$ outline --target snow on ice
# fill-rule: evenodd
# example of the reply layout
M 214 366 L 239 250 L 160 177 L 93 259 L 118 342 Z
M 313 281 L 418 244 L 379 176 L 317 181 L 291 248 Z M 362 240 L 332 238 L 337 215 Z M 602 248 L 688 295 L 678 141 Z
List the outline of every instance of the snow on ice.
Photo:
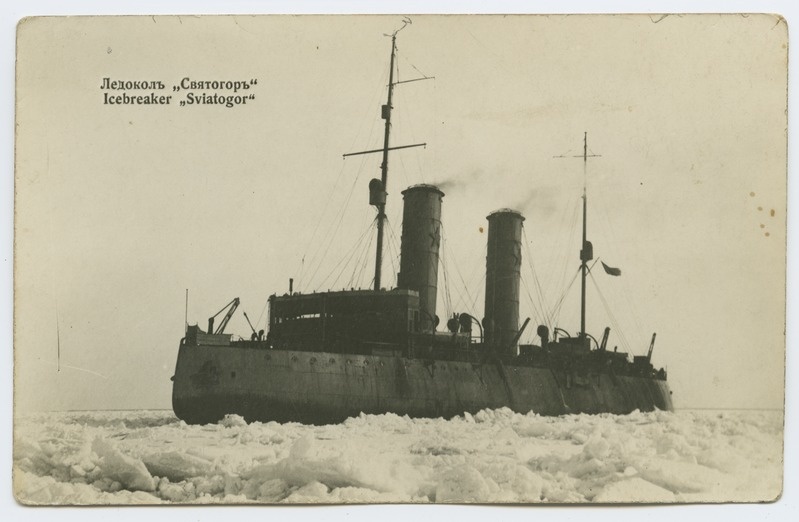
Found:
M 527 503 L 546 502 L 686 502 L 759 501 L 775 499 L 782 489 L 782 412 L 695 411 L 543 417 L 497 409 L 450 419 L 412 419 L 391 414 L 361 415 L 337 425 L 309 426 L 293 423 L 246 423 L 240 416 L 229 416 L 216 425 L 189 426 L 167 411 L 43 412 L 16 419 L 14 457 L 14 488 L 19 501 L 30 504 L 276 503 L 489 502 Z

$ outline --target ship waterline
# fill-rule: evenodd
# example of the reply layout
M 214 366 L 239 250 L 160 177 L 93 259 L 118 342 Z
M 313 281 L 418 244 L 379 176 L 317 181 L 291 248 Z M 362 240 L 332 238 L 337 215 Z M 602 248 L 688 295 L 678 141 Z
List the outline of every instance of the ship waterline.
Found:
M 501 360 L 478 362 L 426 359 L 391 356 L 212 346 L 193 346 L 184 344 L 180 348 L 172 395 L 173 409 L 180 419 L 197 424 L 216 422 L 227 414 L 237 414 L 249 421 L 301 422 L 307 424 L 337 423 L 361 413 L 372 414 L 389 412 L 412 417 L 449 418 L 490 408 L 508 407 L 519 413 L 533 412 L 544 415 L 580 413 L 606 413 L 623 414 L 635 411 L 673 410 L 667 380 L 635 375 L 617 375 L 611 372 L 571 372 L 562 369 L 504 364 Z

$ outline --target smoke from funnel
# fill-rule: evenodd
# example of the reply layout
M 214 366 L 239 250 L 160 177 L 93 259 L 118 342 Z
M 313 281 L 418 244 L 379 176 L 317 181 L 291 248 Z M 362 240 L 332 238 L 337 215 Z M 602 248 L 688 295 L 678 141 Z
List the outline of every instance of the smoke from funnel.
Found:
M 556 201 L 558 197 L 556 188 L 552 187 L 535 187 L 526 193 L 522 194 L 520 198 L 510 207 L 520 211 L 529 211 L 541 215 L 548 215 L 553 213 L 557 210 Z
M 463 175 L 450 177 L 443 180 L 437 181 L 433 184 L 441 190 L 449 191 L 458 190 L 479 180 L 484 174 L 483 170 L 479 169 L 476 169 Z

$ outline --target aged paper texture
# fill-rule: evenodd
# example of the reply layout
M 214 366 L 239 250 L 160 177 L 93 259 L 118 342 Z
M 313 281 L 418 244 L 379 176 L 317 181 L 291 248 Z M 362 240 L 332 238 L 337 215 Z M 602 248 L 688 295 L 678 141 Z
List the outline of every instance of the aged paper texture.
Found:
M 777 15 L 207 16 L 44 17 L 21 20 L 17 32 L 14 291 L 14 495 L 24 505 L 200 503 L 670 503 L 774 501 L 782 492 L 785 341 L 787 110 L 787 26 Z

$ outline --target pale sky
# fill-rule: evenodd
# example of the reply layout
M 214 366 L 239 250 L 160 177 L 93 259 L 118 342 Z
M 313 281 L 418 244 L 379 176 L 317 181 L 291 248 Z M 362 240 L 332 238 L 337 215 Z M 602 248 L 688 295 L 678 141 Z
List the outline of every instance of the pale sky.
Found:
M 241 308 L 256 321 L 270 293 L 287 291 L 290 276 L 301 292 L 370 285 L 373 254 L 364 241 L 349 255 L 375 215 L 367 200 L 367 181 L 379 175 L 379 155 L 342 159 L 343 153 L 380 147 L 390 46 L 385 35 L 400 26 L 400 17 L 233 17 L 35 19 L 20 27 L 17 106 L 16 241 L 16 398 L 18 409 L 170 408 L 171 377 L 183 328 L 185 289 L 190 289 L 188 320 L 204 327 L 208 317 L 237 295 L 243 302 L 227 331 L 249 336 Z M 393 145 L 426 142 L 428 147 L 391 153 L 388 213 L 397 240 L 400 233 L 401 190 L 415 182 L 440 183 L 446 195 L 443 204 L 447 293 L 443 268 L 439 275 L 439 316 L 464 310 L 482 318 L 486 214 L 501 207 L 515 207 L 526 215 L 521 316 L 540 317 L 524 288 L 536 293 L 528 259 L 532 256 L 547 308 L 556 305 L 578 265 L 581 161 L 552 156 L 579 154 L 587 130 L 590 151 L 601 156 L 588 162 L 589 232 L 595 255 L 624 273 L 615 279 L 595 270 L 597 282 L 634 353 L 645 354 L 652 331 L 659 333 L 653 363 L 667 367 L 676 407 L 782 407 L 784 366 L 787 28 L 773 16 L 608 16 L 417 16 L 398 36 L 400 80 L 432 75 L 436 79 L 400 85 L 395 91 Z M 170 88 L 182 79 L 259 80 L 246 107 L 103 106 L 102 78 L 163 81 Z M 558 325 L 573 333 L 579 328 L 579 287 L 576 281 L 563 301 Z M 588 330 L 598 337 L 609 319 L 590 282 Z M 396 243 L 387 251 L 385 284 L 394 284 Z M 615 328 L 610 343 L 624 348 Z

